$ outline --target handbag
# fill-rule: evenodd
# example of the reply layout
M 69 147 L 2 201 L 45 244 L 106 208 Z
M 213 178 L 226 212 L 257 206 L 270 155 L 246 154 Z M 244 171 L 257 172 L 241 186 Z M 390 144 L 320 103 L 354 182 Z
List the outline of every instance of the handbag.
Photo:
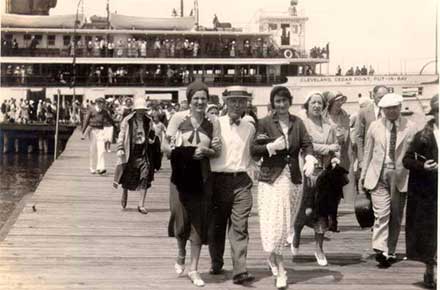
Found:
M 372 204 L 370 192 L 362 190 L 359 190 L 357 196 L 356 194 L 354 205 L 356 218 L 361 228 L 373 227 L 375 219 Z

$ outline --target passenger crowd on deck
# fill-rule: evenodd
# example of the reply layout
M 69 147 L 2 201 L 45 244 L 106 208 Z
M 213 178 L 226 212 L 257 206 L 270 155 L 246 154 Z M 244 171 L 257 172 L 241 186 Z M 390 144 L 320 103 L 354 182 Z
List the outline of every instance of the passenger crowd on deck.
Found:
M 87 38 L 80 40 L 70 40 L 61 48 L 50 47 L 42 48 L 39 41 L 33 35 L 25 46 L 20 47 L 16 39 L 3 38 L 1 42 L 2 47 L 1 52 L 3 56 L 57 56 L 96 57 L 103 58 L 101 57 L 156 58 L 195 58 L 199 57 L 210 58 L 233 58 L 237 57 L 244 58 L 284 58 L 282 52 L 274 43 L 271 39 L 255 38 L 246 39 L 224 38 L 212 39 L 212 37 L 203 39 L 195 37 L 190 38 L 180 37 L 135 37 L 124 40 L 114 40 L 101 37 Z M 329 51 L 328 46 L 322 48 L 314 46 L 305 56 L 301 53 L 294 51 L 292 57 L 329 58 Z
M 358 66 L 357 65 L 355 70 L 353 66 L 348 69 L 345 74 L 347 76 L 374 75 L 375 73 L 375 71 L 371 64 L 368 69 L 366 65 L 363 65 L 361 68 Z M 342 69 L 340 65 L 339 64 L 336 70 L 336 74 L 337 76 L 341 76 L 342 74 Z

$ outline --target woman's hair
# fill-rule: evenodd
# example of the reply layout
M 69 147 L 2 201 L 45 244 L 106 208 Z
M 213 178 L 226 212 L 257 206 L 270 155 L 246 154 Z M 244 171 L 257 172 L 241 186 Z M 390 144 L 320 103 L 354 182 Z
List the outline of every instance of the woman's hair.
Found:
M 207 85 L 200 81 L 197 80 L 188 85 L 186 92 L 186 97 L 188 101 L 188 103 L 190 103 L 194 94 L 198 91 L 204 91 L 208 94 L 206 95 L 209 96 L 209 90 Z
M 431 139 L 431 138 L 434 134 L 434 128 L 435 119 L 431 119 L 431 121 L 430 119 L 422 130 L 421 129 L 420 136 L 421 142 L 425 143 L 429 143 Z
M 271 108 L 274 109 L 274 102 L 275 96 L 283 97 L 288 99 L 290 104 L 291 105 L 293 101 L 293 97 L 288 89 L 289 88 L 287 88 L 283 86 L 277 86 L 273 88 L 270 94 L 270 100 Z
M 323 106 L 323 111 L 326 107 L 326 101 L 324 97 L 321 92 L 313 92 L 308 95 L 308 96 L 305 103 L 304 102 L 303 108 L 308 112 L 310 100 L 311 100 L 312 96 L 317 95 L 319 95 L 321 98 Z

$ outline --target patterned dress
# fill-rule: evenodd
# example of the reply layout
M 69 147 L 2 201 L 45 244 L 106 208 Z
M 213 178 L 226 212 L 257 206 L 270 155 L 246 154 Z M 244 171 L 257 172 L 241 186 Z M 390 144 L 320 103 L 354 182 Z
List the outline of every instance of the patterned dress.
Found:
M 281 256 L 283 250 L 285 241 L 292 231 L 292 226 L 298 214 L 301 203 L 302 194 L 301 189 L 301 185 L 292 184 L 289 166 L 286 165 L 280 176 L 271 184 L 264 182 L 259 182 L 258 187 L 258 195 L 257 199 L 260 222 L 260 229 L 263 248 L 265 252 L 274 253 Z M 287 128 L 280 124 L 283 130 L 284 135 L 287 136 Z

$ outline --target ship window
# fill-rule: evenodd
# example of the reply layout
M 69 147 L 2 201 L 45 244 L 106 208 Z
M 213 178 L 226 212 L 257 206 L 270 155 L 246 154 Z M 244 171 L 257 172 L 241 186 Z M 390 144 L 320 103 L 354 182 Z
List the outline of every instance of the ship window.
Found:
M 48 44 L 49 46 L 53 46 L 55 45 L 55 41 L 56 37 L 55 35 L 48 35 L 47 38 Z
M 88 35 L 84 37 L 86 38 L 85 39 L 86 43 L 87 43 L 91 41 L 92 41 L 93 37 Z
M 403 87 L 402 90 L 402 97 L 407 98 L 416 97 L 423 94 L 423 87 Z
M 25 34 L 23 37 L 25 41 L 30 40 L 31 40 L 31 35 L 29 34 Z
M 269 23 L 269 30 L 277 30 L 278 27 L 277 24 L 273 23 Z
M 35 35 L 35 39 L 38 39 L 36 40 L 40 41 L 42 40 L 42 36 L 40 33 L 39 35 Z
M 292 33 L 297 34 L 298 34 L 298 25 L 292 25 Z
M 13 36 L 14 35 L 7 33 L 9 34 L 5 34 L 5 39 L 12 40 Z
M 64 46 L 68 46 L 69 45 L 71 40 L 71 36 L 69 35 L 64 35 L 63 38 L 63 42 Z

